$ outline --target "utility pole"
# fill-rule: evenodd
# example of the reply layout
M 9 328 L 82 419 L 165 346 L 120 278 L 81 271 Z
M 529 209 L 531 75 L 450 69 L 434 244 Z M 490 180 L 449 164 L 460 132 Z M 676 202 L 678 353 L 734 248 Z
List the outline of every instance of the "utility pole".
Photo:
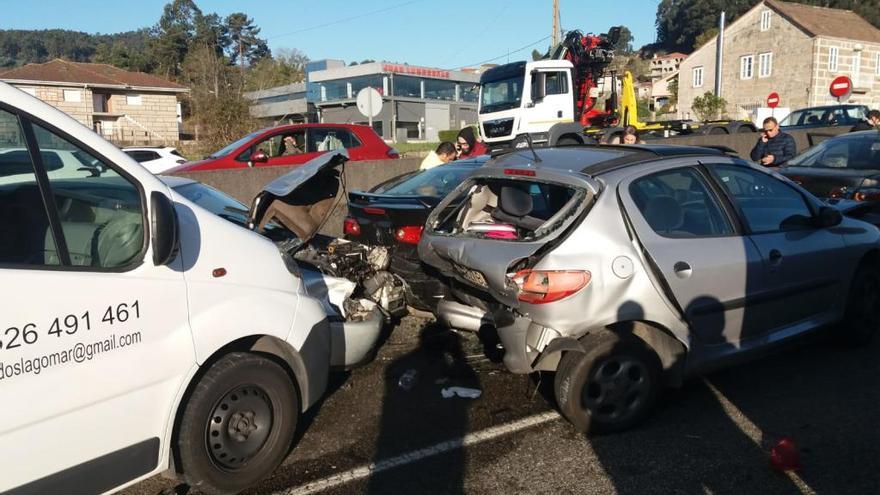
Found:
M 720 15 L 719 26 L 719 31 L 716 44 L 715 82 L 714 91 L 716 97 L 721 97 L 722 86 L 723 52 L 725 21 L 725 13 L 723 10 Z
M 557 46 L 560 42 L 560 29 L 559 6 L 559 0 L 553 0 L 553 28 L 551 39 L 552 46 Z

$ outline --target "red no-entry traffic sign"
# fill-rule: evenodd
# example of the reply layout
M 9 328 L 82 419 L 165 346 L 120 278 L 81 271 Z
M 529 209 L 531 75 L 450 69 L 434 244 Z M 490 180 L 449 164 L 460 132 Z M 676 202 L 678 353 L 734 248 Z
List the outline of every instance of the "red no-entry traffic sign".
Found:
M 844 96 L 848 94 L 852 89 L 852 82 L 850 78 L 846 76 L 839 76 L 833 80 L 830 86 L 830 92 L 832 96 L 839 98 Z
M 768 95 L 766 103 L 769 108 L 775 108 L 779 105 L 780 101 L 780 97 L 778 93 L 774 92 L 773 92 Z

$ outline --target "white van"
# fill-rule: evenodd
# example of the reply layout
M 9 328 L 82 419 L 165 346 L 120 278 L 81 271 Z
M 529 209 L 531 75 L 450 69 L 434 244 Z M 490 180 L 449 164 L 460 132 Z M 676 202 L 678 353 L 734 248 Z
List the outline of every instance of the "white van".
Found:
M 114 146 L 57 109 L 0 82 L 0 404 L 0 493 L 99 493 L 117 490 L 162 471 L 179 475 L 192 486 L 206 493 L 234 493 L 264 477 L 282 461 L 291 445 L 299 416 L 325 392 L 330 365 L 346 366 L 365 358 L 379 332 L 333 333 L 321 302 L 307 295 L 295 262 L 267 239 L 214 215 L 178 194 Z M 72 152 L 79 156 L 79 177 L 47 171 L 46 150 Z

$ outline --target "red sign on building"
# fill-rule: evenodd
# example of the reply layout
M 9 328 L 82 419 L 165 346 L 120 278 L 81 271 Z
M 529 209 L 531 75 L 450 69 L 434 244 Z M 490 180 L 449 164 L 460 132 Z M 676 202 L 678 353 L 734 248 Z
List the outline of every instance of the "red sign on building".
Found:
M 403 74 L 417 76 L 437 78 L 448 79 L 450 78 L 450 71 L 440 69 L 396 64 L 383 64 L 383 71 Z
M 780 102 L 780 97 L 778 93 L 774 92 L 773 92 L 768 95 L 766 103 L 769 108 L 777 108 Z
M 845 96 L 851 92 L 852 88 L 852 82 L 850 78 L 846 76 L 839 76 L 833 80 L 830 86 L 830 92 L 832 96 L 839 98 Z

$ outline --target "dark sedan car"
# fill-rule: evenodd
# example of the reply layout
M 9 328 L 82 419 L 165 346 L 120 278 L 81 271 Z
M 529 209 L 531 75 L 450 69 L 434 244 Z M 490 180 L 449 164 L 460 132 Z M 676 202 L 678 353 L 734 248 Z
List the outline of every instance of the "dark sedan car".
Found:
M 845 126 L 851 126 L 863 121 L 868 110 L 865 105 L 836 105 L 812 107 L 793 111 L 780 122 L 780 127 L 785 131 L 822 127 Z
M 429 268 L 425 267 L 419 260 L 416 247 L 420 239 L 424 223 L 433 208 L 452 190 L 465 180 L 471 173 L 488 160 L 488 155 L 472 159 L 456 161 L 424 171 L 418 171 L 396 177 L 374 187 L 367 192 L 353 191 L 348 194 L 349 215 L 344 224 L 344 231 L 347 238 L 359 242 L 389 247 L 392 255 L 391 271 L 407 281 L 407 301 L 410 306 L 424 310 L 433 311 L 437 301 L 447 294 L 448 289 Z

